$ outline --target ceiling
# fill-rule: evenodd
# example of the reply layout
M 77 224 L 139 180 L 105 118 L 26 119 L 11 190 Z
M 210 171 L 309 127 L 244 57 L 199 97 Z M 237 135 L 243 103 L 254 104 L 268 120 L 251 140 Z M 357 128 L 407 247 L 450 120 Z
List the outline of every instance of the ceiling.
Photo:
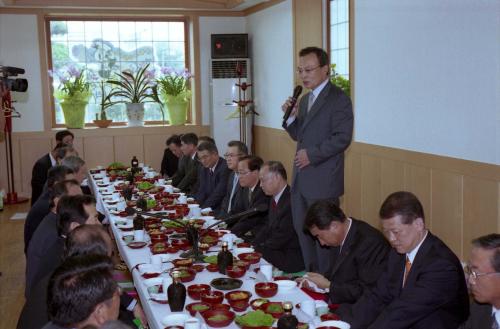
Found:
M 239 11 L 247 9 L 256 5 L 270 1 L 271 0 L 0 0 L 0 7 L 14 7 L 21 8 L 25 7 L 36 8 L 99 8 L 155 9 L 198 10 L 212 10 L 235 11 Z

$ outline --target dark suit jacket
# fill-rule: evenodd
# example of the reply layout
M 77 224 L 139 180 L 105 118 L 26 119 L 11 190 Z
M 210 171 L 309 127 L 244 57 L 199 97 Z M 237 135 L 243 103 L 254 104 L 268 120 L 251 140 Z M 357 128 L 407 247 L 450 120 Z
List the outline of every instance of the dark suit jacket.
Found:
M 43 193 L 38 199 L 32 207 L 28 213 L 25 223 L 24 230 L 25 253 L 27 253 L 28 247 L 31 239 L 34 233 L 41 222 L 45 216 L 50 212 L 50 208 L 49 192 L 47 188 Z
M 234 234 L 249 241 L 253 240 L 264 226 L 267 220 L 267 212 L 263 212 L 250 216 L 243 217 L 236 221 L 227 221 L 228 226 Z M 242 188 L 236 197 L 231 212 L 233 214 L 237 214 L 263 204 L 269 206 L 270 199 L 262 190 L 259 182 L 249 198 L 250 188 Z
M 179 161 L 178 169 L 176 173 L 172 178 L 172 185 L 187 193 L 192 194 L 196 193 L 198 184 L 198 169 L 201 165 L 195 156 L 194 160 L 190 157 L 183 156 Z
M 463 270 L 460 262 L 457 257 L 440 239 L 429 232 L 417 253 L 403 289 L 402 285 L 405 263 L 405 255 L 399 254 L 393 249 L 389 252 L 387 267 L 378 281 L 376 287 L 364 294 L 359 301 L 350 307 L 341 306 L 337 311 L 342 319 L 350 323 L 352 329 L 364 328 L 377 329 L 387 328 L 396 329 L 402 328 L 427 329 L 455 329 L 466 320 L 469 314 L 469 304 L 467 288 Z
M 52 166 L 49 154 L 48 153 L 36 161 L 33 167 L 32 171 L 31 186 L 32 189 L 31 202 L 32 207 L 42 193 L 44 185 L 47 179 L 47 175 L 48 171 Z
M 264 226 L 253 241 L 254 246 L 257 251 L 263 254 L 263 258 L 279 269 L 285 272 L 292 273 L 300 271 L 304 269 L 304 263 L 297 235 L 294 229 L 292 219 L 290 199 L 290 187 L 287 186 L 280 198 L 277 205 L 273 208 L 273 198 L 270 198 L 269 205 L 268 219 Z
M 468 319 L 459 329 L 491 329 L 493 324 L 492 309 L 492 305 L 488 304 L 480 304 L 473 301 L 470 306 L 470 315 Z
M 225 160 L 220 157 L 212 174 L 210 169 L 202 166 L 198 169 L 198 191 L 194 196 L 202 208 L 211 207 L 214 213 L 218 213 L 223 199 L 226 193 L 230 171 Z
M 53 248 L 55 244 L 62 243 L 62 239 L 57 232 L 57 224 L 56 220 L 57 216 L 54 212 L 50 211 L 44 218 L 36 230 L 32 238 L 27 251 L 26 272 L 25 297 L 29 296 L 32 289 L 41 278 L 50 272 L 52 266 L 44 266 L 40 266 L 48 261 L 44 258 L 52 258 L 53 256 L 47 252 Z M 59 263 L 59 259 L 53 259 L 55 267 Z
M 300 191 L 305 198 L 312 199 L 336 198 L 342 195 L 344 191 L 344 152 L 351 143 L 353 127 L 353 116 L 351 100 L 341 89 L 328 82 L 315 101 L 309 113 L 307 113 L 308 100 L 311 93 L 304 96 L 299 103 L 299 112 L 293 123 L 284 127 L 293 140 L 297 142 L 297 150 L 306 149 L 311 164 L 300 170 L 293 166 L 292 190 Z
M 163 158 L 161 164 L 160 172 L 162 176 L 165 175 L 169 177 L 173 177 L 176 172 L 178 168 L 179 162 L 180 159 L 175 156 L 170 150 L 171 149 L 165 148 Z
M 342 248 L 336 247 L 331 247 L 332 265 L 324 275 L 331 281 L 329 297 L 331 303 L 354 303 L 370 288 L 374 287 L 381 274 L 385 269 L 387 258 L 387 254 L 391 247 L 379 231 L 363 221 L 352 219 L 352 223 Z
M 235 190 L 232 200 L 231 197 L 231 193 L 233 189 L 233 185 L 235 174 L 235 172 L 231 172 L 228 178 L 226 194 L 221 204 L 220 211 L 217 217 L 221 219 L 227 218 L 230 215 L 234 214 L 234 207 L 236 200 L 243 189 L 239 183 L 239 180 L 236 180 L 235 185 L 236 183 Z M 230 203 L 231 200 L 231 211 L 228 211 Z

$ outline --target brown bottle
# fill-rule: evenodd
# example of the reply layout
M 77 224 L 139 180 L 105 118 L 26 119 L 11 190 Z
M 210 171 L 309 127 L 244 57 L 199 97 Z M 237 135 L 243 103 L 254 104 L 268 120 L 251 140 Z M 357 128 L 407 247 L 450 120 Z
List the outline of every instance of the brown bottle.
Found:
M 280 329 L 297 329 L 298 325 L 298 321 L 296 317 L 292 314 L 293 306 L 294 305 L 290 302 L 284 302 L 283 305 L 284 314 L 281 316 L 277 323 L 277 328 Z
M 133 168 L 137 168 L 139 166 L 139 162 L 137 158 L 135 157 L 137 156 L 133 156 L 132 160 L 131 161 L 131 167 Z
M 217 262 L 219 273 L 224 274 L 226 274 L 226 270 L 228 266 L 232 266 L 233 264 L 233 257 L 232 253 L 228 250 L 228 245 L 227 241 L 223 241 L 222 244 L 222 250 L 218 253 L 217 258 Z
M 168 301 L 170 308 L 172 312 L 178 312 L 183 311 L 186 298 L 186 290 L 185 286 L 181 283 L 180 278 L 180 271 L 173 271 L 172 274 L 173 281 L 167 289 L 167 293 Z

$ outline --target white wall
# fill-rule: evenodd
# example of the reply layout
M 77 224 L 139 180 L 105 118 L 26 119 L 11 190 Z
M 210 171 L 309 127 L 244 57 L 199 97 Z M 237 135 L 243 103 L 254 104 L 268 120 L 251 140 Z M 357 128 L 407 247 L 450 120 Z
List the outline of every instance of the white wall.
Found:
M 209 61 L 211 57 L 211 34 L 247 33 L 245 25 L 246 17 L 199 17 L 199 28 L 200 52 L 201 96 L 202 124 L 205 125 L 209 125 L 210 123 L 211 108 L 210 103 L 210 70 Z
M 40 60 L 37 24 L 36 15 L 18 15 L 0 14 L 0 65 L 17 67 L 25 69 L 25 75 L 17 77 L 28 79 L 28 90 L 24 93 L 12 93 L 13 99 L 19 101 L 13 105 L 21 113 L 22 117 L 13 119 L 13 131 L 43 131 L 43 102 L 41 88 L 41 83 Z
M 250 40 L 251 58 L 253 65 L 253 90 L 255 109 L 261 116 L 256 116 L 255 124 L 261 126 L 281 129 L 282 117 L 281 106 L 285 99 L 291 95 L 293 91 L 294 70 L 293 65 L 293 39 L 292 1 L 288 0 L 253 14 L 247 16 L 247 29 Z
M 355 95 L 356 99 L 355 120 L 355 140 L 368 143 L 496 164 L 500 163 L 500 2 L 496 0 L 418 0 L 360 0 L 356 2 L 355 23 Z

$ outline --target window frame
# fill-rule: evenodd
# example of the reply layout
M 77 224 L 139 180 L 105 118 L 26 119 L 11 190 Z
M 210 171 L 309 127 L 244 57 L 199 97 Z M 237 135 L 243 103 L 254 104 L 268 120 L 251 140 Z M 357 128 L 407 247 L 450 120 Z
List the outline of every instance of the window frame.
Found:
M 142 17 L 136 17 L 128 15 L 124 16 L 93 15 L 83 16 L 79 15 L 75 16 L 61 15 L 44 15 L 46 41 L 47 61 L 48 70 L 52 70 L 53 66 L 50 27 L 51 21 L 109 21 L 150 22 L 180 22 L 184 23 L 184 50 L 185 54 L 184 59 L 185 63 L 184 67 L 191 71 L 190 62 L 190 45 L 189 20 L 187 16 L 178 17 L 180 16 Z M 54 90 L 52 77 L 49 76 L 49 100 L 51 115 L 51 124 L 52 128 L 65 128 L 66 124 L 56 123 L 55 110 Z M 186 124 L 193 124 L 193 104 L 192 100 L 193 94 L 190 101 L 188 107 Z M 109 127 L 128 127 L 127 121 L 117 122 L 113 121 Z M 163 125 L 163 121 L 144 121 L 144 126 L 155 125 Z M 84 129 L 98 127 L 93 123 L 85 123 Z M 194 83 L 193 78 L 190 83 Z M 170 126 L 170 122 L 165 125 Z

